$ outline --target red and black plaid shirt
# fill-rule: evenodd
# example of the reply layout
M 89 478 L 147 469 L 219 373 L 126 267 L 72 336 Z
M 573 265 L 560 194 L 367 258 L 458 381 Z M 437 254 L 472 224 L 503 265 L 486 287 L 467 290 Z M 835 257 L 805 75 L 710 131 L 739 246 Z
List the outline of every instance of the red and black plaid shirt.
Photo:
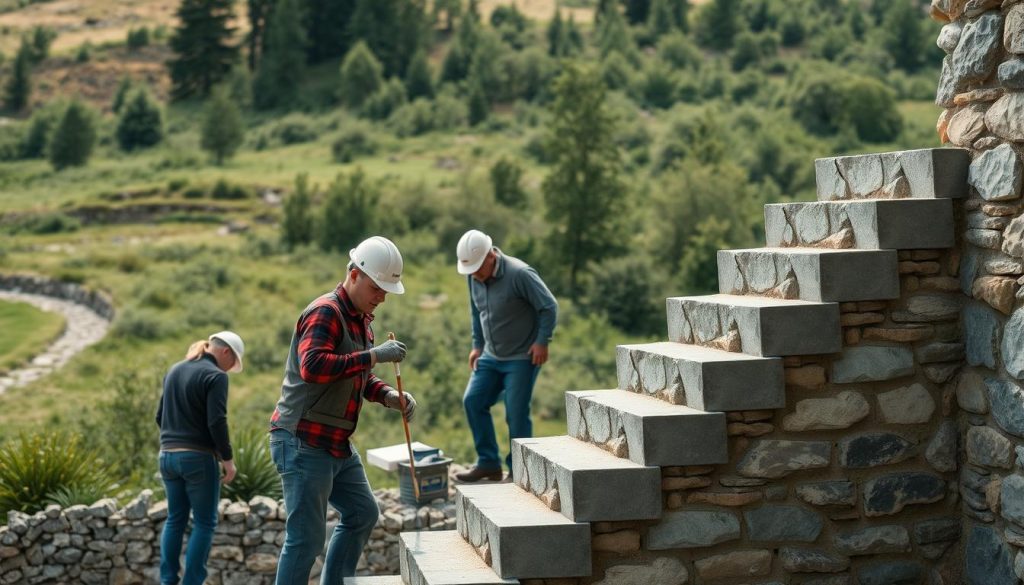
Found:
M 336 457 L 350 457 L 352 452 L 349 441 L 358 419 L 363 397 L 373 402 L 384 403 L 384 397 L 389 386 L 374 374 L 369 374 L 365 388 L 362 388 L 361 373 L 371 367 L 371 357 L 369 351 L 360 351 L 348 354 L 337 353 L 336 348 L 341 335 L 341 326 L 347 327 L 349 333 L 354 339 L 363 340 L 369 346 L 373 347 L 373 333 L 370 325 L 374 315 L 358 313 L 340 283 L 335 291 L 340 301 L 340 307 L 323 304 L 310 311 L 306 317 L 299 320 L 296 326 L 298 341 L 297 352 L 300 364 L 300 374 L 303 380 L 310 383 L 324 384 L 342 379 L 355 378 L 355 389 L 342 417 L 353 422 L 353 430 L 347 430 L 300 418 L 296 431 L 297 436 L 311 446 L 324 449 Z M 273 427 L 280 415 L 276 408 L 270 421 Z M 340 313 L 343 317 L 343 323 L 336 316 Z

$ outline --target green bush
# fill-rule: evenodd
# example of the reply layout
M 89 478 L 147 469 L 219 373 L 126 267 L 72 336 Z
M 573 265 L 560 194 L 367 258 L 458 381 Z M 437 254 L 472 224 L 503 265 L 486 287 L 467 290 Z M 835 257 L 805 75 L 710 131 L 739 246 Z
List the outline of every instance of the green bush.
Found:
M 95 449 L 84 444 L 80 435 L 63 432 L 42 432 L 30 435 L 23 434 L 0 445 L 0 513 L 15 510 L 33 514 L 69 491 L 90 491 L 94 494 L 105 494 L 109 489 L 111 472 L 98 457 Z
M 126 337 L 145 340 L 158 340 L 168 335 L 176 333 L 178 326 L 176 321 L 165 315 L 151 309 L 129 307 L 118 314 L 113 327 L 114 333 Z
M 821 135 L 833 135 L 845 128 L 852 128 L 859 139 L 871 142 L 884 142 L 894 140 L 902 128 L 902 118 L 897 108 L 894 93 L 879 81 L 865 77 L 830 75 L 818 75 L 812 77 L 801 85 L 791 100 L 791 106 L 794 117 L 810 132 Z
M 160 107 L 145 88 L 139 88 L 132 93 L 123 106 L 119 118 L 116 130 L 116 138 L 121 148 L 126 151 L 150 147 L 160 143 L 164 136 L 163 121 L 163 114 Z
M 278 499 L 282 496 L 281 481 L 270 454 L 266 430 L 253 428 L 236 433 L 232 443 L 234 460 L 237 471 L 235 479 L 230 483 L 223 486 L 222 497 L 241 502 L 247 502 L 257 495 Z
M 117 477 L 125 478 L 156 469 L 156 455 L 159 450 L 159 431 L 153 419 L 161 392 L 161 371 L 129 368 L 106 381 L 108 392 L 96 407 L 87 410 L 80 422 L 82 434 L 93 439 Z
M 77 231 L 81 226 L 80 221 L 76 218 L 57 212 L 50 212 L 48 213 L 32 214 L 14 223 L 11 231 L 15 233 L 28 233 L 38 235 L 53 234 Z
M 72 101 L 63 114 L 50 136 L 48 148 L 48 157 L 51 164 L 57 171 L 68 167 L 85 165 L 90 157 L 97 140 L 97 126 L 96 115 L 92 109 L 79 101 Z
M 137 49 L 149 45 L 150 41 L 150 33 L 147 27 L 144 26 L 137 29 L 133 28 L 128 31 L 126 39 L 126 44 L 129 49 Z
M 332 144 L 332 155 L 335 162 L 342 164 L 351 162 L 359 157 L 374 155 L 378 149 L 378 145 L 374 137 L 374 131 L 369 127 L 361 124 L 351 126 L 340 133 L 338 137 Z
M 393 77 L 381 86 L 379 90 L 365 100 L 362 107 L 363 114 L 371 119 L 380 120 L 386 119 L 396 110 L 407 102 L 407 94 L 405 85 L 397 77 Z
M 249 190 L 240 185 L 232 183 L 224 179 L 218 179 L 209 195 L 214 199 L 223 200 L 241 200 L 249 198 L 251 194 Z
M 271 130 L 271 136 L 281 144 L 288 145 L 312 142 L 319 137 L 318 123 L 308 116 L 301 114 L 291 114 L 286 116 L 276 123 Z
M 527 195 L 522 185 L 523 168 L 513 161 L 501 157 L 491 168 L 489 173 L 492 187 L 496 201 L 507 207 L 522 209 L 527 205 Z

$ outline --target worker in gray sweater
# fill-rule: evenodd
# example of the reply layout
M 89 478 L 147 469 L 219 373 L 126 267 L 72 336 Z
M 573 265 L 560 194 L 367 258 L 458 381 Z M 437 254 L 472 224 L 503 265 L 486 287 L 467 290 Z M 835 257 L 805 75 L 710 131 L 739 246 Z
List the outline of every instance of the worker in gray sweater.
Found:
M 229 484 L 236 474 L 228 431 L 227 415 L 228 373 L 241 372 L 244 344 L 236 333 L 223 331 L 191 345 L 184 360 L 172 366 L 165 376 L 156 421 L 160 429 L 160 445 L 159 466 L 167 497 L 168 515 L 161 537 L 160 585 L 202 585 L 207 577 L 206 565 L 216 525 L 221 480 Z M 193 525 L 185 557 L 184 575 L 179 579 L 181 547 L 190 512 L 192 516 Z M 224 470 L 223 479 L 220 468 L 222 463 Z
M 523 261 L 505 254 L 493 244 L 491 238 L 479 230 L 470 230 L 463 235 L 457 246 L 458 272 L 468 277 L 472 326 L 472 348 L 469 355 L 469 366 L 472 371 L 463 402 L 477 453 L 477 463 L 470 470 L 456 475 L 457 481 L 502 480 L 502 467 L 490 409 L 503 393 L 510 439 L 532 437 L 530 412 L 533 389 L 540 367 L 548 360 L 548 349 L 557 321 L 557 301 L 537 272 Z M 511 470 L 511 453 L 504 459 Z

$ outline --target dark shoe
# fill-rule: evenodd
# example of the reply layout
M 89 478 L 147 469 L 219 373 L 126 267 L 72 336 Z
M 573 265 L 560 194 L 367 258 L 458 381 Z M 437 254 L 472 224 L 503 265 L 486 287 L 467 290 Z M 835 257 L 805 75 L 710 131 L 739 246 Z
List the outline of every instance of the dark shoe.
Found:
M 480 480 L 499 481 L 503 480 L 503 472 L 500 468 L 495 470 L 482 469 L 475 466 L 465 472 L 455 474 L 455 479 L 460 482 L 465 483 L 473 483 Z

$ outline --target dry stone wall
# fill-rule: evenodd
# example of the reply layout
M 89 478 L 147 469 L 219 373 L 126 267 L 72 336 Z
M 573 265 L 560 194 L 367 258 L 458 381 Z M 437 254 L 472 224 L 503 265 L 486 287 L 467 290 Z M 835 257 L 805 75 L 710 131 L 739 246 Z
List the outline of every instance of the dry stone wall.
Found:
M 90 506 L 74 506 L 63 510 L 55 504 L 34 515 L 10 512 L 5 526 L 0 526 L 0 584 L 53 584 L 122 585 L 159 583 L 159 540 L 167 512 L 167 501 L 151 501 L 151 492 L 146 490 L 121 508 L 114 499 L 102 500 Z M 268 585 L 273 584 L 281 545 L 284 539 L 284 508 L 281 502 L 260 495 L 247 503 L 221 500 L 219 518 L 208 565 L 210 569 L 207 585 Z M 455 525 L 454 504 L 441 502 L 418 508 L 401 504 L 395 490 L 378 490 L 375 494 L 381 509 L 379 520 L 359 564 L 359 574 L 395 574 L 399 571 L 398 536 L 400 532 L 418 530 L 452 530 Z M 338 522 L 332 509 L 328 519 L 329 530 Z M 319 562 L 314 569 L 314 576 L 319 574 Z
M 936 125 L 943 141 L 970 149 L 969 196 L 963 203 L 964 216 L 957 227 L 962 257 L 958 284 L 967 301 L 962 311 L 966 363 L 956 383 L 957 428 L 962 466 L 958 478 L 963 523 L 963 582 L 973 585 L 1017 584 L 1024 575 L 1024 391 L 1024 311 L 1020 301 L 1024 270 L 1024 218 L 1021 214 L 1022 155 L 1024 151 L 1024 2 L 1013 0 L 998 2 L 933 0 L 932 15 L 945 23 L 936 43 L 947 53 L 935 103 L 945 108 Z

